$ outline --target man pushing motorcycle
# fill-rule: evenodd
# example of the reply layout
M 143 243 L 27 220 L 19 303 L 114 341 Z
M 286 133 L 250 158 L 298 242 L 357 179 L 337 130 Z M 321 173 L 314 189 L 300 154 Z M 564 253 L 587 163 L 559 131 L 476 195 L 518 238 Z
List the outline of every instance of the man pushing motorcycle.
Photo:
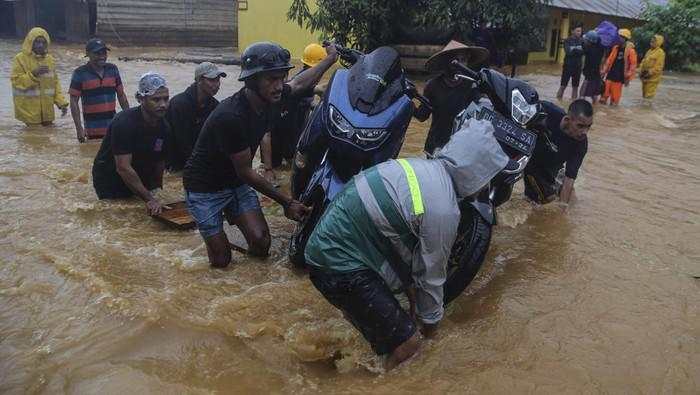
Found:
M 387 355 L 386 370 L 391 369 L 417 352 L 421 342 L 417 329 L 419 324 L 424 337 L 433 336 L 444 313 L 444 287 L 447 277 L 448 260 L 457 235 L 460 218 L 459 201 L 477 192 L 508 164 L 509 159 L 493 136 L 493 127 L 489 122 L 472 119 L 467 126 L 455 134 L 434 159 L 408 159 L 390 160 L 365 170 L 353 178 L 331 203 L 311 235 L 305 250 L 305 257 L 310 269 L 310 280 L 327 300 L 343 312 L 345 316 L 362 334 L 378 355 Z M 391 290 L 405 290 L 411 304 L 410 313 L 403 310 Z

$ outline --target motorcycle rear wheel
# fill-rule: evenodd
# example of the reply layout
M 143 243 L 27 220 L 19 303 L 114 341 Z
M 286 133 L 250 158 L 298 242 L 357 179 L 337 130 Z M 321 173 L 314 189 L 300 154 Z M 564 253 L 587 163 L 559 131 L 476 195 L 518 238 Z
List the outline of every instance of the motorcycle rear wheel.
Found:
M 444 287 L 444 304 L 446 305 L 455 299 L 464 291 L 474 278 L 480 269 L 490 246 L 492 227 L 477 211 L 473 206 L 466 202 L 461 207 L 462 213 L 458 231 L 458 235 L 453 245 L 447 268 L 447 277 Z

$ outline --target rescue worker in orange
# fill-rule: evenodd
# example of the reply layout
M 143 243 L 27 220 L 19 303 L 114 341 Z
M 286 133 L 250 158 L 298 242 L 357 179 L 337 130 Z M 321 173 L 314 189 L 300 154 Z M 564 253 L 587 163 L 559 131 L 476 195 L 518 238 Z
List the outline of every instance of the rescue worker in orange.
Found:
M 612 49 L 603 67 L 601 75 L 606 76 L 605 89 L 599 103 L 607 104 L 609 98 L 611 106 L 619 104 L 622 94 L 623 83 L 627 87 L 635 74 L 637 63 L 637 54 L 634 45 L 631 41 L 631 32 L 627 29 L 619 29 L 618 33 L 622 43 L 615 45 Z
M 661 47 L 664 41 L 663 35 L 654 35 L 650 43 L 650 48 L 646 53 L 640 65 L 640 78 L 642 81 L 643 99 L 652 99 L 655 97 L 657 88 L 661 80 L 665 62 L 665 52 Z
M 11 75 L 15 113 L 15 118 L 29 125 L 50 125 L 55 118 L 54 105 L 61 109 L 62 117 L 66 115 L 69 105 L 63 94 L 56 71 L 54 57 L 49 53 L 50 39 L 49 35 L 43 28 L 35 27 L 29 31 L 23 42 L 22 49 L 13 59 Z

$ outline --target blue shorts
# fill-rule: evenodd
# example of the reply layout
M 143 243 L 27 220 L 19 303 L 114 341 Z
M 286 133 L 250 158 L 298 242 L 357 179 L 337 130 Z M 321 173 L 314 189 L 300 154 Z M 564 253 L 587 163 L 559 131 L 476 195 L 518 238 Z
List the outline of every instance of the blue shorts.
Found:
M 223 228 L 224 212 L 230 218 L 234 218 L 250 211 L 261 209 L 257 194 L 250 186 L 245 184 L 238 187 L 211 193 L 202 193 L 185 191 L 185 197 L 188 209 L 195 221 L 202 237 L 206 239 L 224 231 Z

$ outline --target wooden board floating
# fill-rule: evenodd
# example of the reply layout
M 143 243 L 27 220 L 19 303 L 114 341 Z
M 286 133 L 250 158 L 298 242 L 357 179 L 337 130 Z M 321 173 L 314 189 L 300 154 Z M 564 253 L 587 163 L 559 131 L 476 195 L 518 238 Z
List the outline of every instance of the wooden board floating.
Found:
M 164 209 L 161 214 L 155 215 L 154 218 L 173 228 L 184 230 L 194 229 L 196 225 L 188 210 L 185 202 L 176 202 L 174 203 L 165 204 L 171 208 L 169 209 Z

